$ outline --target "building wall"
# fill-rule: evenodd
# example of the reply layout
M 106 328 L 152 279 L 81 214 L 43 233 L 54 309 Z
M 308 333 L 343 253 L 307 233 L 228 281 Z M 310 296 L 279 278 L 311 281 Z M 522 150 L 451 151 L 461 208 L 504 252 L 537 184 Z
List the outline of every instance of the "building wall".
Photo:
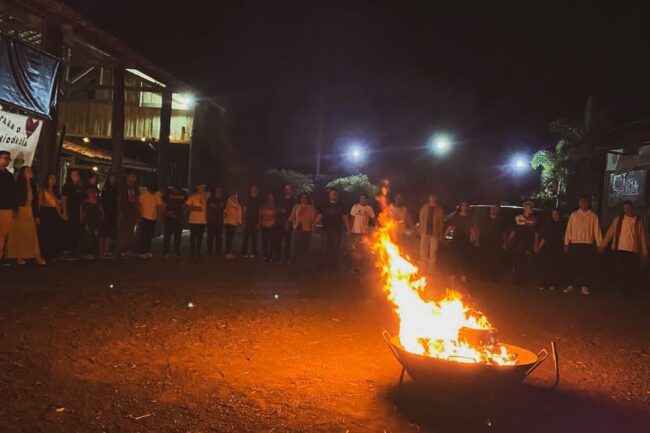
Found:
M 112 104 L 107 101 L 62 101 L 60 105 L 59 118 L 59 125 L 66 124 L 66 135 L 81 137 L 110 138 L 111 134 Z M 125 107 L 125 138 L 130 140 L 147 139 L 159 139 L 160 129 L 160 109 L 128 104 Z M 186 110 L 173 110 L 171 122 L 171 142 L 190 144 L 193 122 L 193 112 Z

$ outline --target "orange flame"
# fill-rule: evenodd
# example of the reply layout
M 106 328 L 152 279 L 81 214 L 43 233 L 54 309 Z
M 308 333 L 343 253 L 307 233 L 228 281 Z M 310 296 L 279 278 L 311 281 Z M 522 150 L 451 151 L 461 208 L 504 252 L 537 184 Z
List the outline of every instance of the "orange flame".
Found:
M 374 233 L 372 249 L 377 257 L 377 265 L 381 272 L 383 287 L 399 319 L 399 339 L 405 350 L 411 353 L 465 363 L 485 363 L 497 365 L 516 365 L 516 356 L 508 353 L 505 346 L 473 342 L 461 337 L 462 330 L 478 330 L 489 331 L 494 330 L 485 315 L 472 309 L 463 302 L 461 293 L 447 289 L 445 296 L 439 301 L 424 299 L 427 280 L 419 274 L 418 269 L 400 249 L 391 236 L 393 224 L 386 212 L 380 214 L 380 225 Z

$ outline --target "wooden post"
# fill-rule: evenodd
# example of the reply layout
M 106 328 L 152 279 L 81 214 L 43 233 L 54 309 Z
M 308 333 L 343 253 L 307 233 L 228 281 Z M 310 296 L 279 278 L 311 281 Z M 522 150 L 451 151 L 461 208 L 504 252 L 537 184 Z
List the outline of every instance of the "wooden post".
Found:
M 160 121 L 160 133 L 158 145 L 157 175 L 158 181 L 158 186 L 161 191 L 167 188 L 169 179 L 169 153 L 171 126 L 172 108 L 172 97 L 173 93 L 171 89 L 165 88 L 162 94 L 162 103 Z
M 119 175 L 122 175 L 124 154 L 124 137 L 125 115 L 125 101 L 124 84 L 125 70 L 123 65 L 118 65 L 113 68 L 113 104 L 111 128 L 112 138 L 112 162 L 111 171 Z
M 39 141 L 38 150 L 38 176 L 41 181 L 45 179 L 50 173 L 56 174 L 58 163 L 58 148 L 59 138 L 57 137 L 58 121 L 58 111 L 60 100 L 57 100 L 57 105 L 51 110 L 51 120 L 44 121 Z M 52 24 L 48 24 L 45 28 L 43 39 L 43 49 L 58 58 L 62 58 L 63 48 L 63 33 L 60 25 Z M 57 79 L 60 79 L 60 70 Z

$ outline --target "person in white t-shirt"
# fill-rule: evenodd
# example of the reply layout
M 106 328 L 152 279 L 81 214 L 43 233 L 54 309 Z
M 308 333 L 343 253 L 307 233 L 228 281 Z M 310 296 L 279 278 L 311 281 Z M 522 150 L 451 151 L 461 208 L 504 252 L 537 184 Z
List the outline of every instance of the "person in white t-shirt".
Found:
M 163 205 L 161 196 L 156 187 L 152 185 L 148 185 L 145 191 L 139 195 L 139 206 L 140 220 L 138 229 L 140 240 L 140 249 L 139 253 L 141 258 L 152 258 L 151 245 L 156 226 L 159 211 L 161 210 Z
M 602 251 L 611 243 L 611 248 L 615 255 L 616 265 L 616 270 L 618 277 L 621 294 L 627 296 L 639 285 L 640 265 L 645 265 L 648 256 L 647 233 L 645 224 L 641 218 L 635 214 L 634 206 L 631 201 L 625 201 L 623 205 L 623 210 L 622 214 L 614 218 L 607 232 L 600 250 Z
M 190 230 L 190 257 L 199 256 L 201 255 L 201 247 L 203 234 L 205 230 L 207 222 L 207 199 L 205 194 L 206 190 L 206 183 L 198 183 L 196 186 L 196 192 L 189 197 L 186 201 L 185 204 L 189 211 L 188 221 Z
M 373 207 L 368 204 L 368 196 L 361 193 L 359 202 L 352 207 L 350 212 L 351 218 L 350 228 L 352 243 L 352 252 L 353 266 L 351 272 L 356 273 L 361 272 L 361 268 L 365 260 L 364 243 L 370 230 L 370 222 L 374 220 L 375 214 Z

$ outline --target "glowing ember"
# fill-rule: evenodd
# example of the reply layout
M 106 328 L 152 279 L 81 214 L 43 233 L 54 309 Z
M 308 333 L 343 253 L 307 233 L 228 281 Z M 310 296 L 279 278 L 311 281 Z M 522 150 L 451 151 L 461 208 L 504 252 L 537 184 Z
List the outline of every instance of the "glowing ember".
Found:
M 377 265 L 381 272 L 384 289 L 388 298 L 393 304 L 400 321 L 399 339 L 402 346 L 408 352 L 452 361 L 468 363 L 484 363 L 498 365 L 513 365 L 517 363 L 516 355 L 508 353 L 505 347 L 494 342 L 486 342 L 480 339 L 467 338 L 467 334 L 489 335 L 493 329 L 486 317 L 482 313 L 473 310 L 463 302 L 461 294 L 448 289 L 443 299 L 437 301 L 425 299 L 426 278 L 419 276 L 418 270 L 400 250 L 391 237 L 393 223 L 384 211 L 380 216 L 380 227 L 375 231 L 372 248 L 377 258 Z

